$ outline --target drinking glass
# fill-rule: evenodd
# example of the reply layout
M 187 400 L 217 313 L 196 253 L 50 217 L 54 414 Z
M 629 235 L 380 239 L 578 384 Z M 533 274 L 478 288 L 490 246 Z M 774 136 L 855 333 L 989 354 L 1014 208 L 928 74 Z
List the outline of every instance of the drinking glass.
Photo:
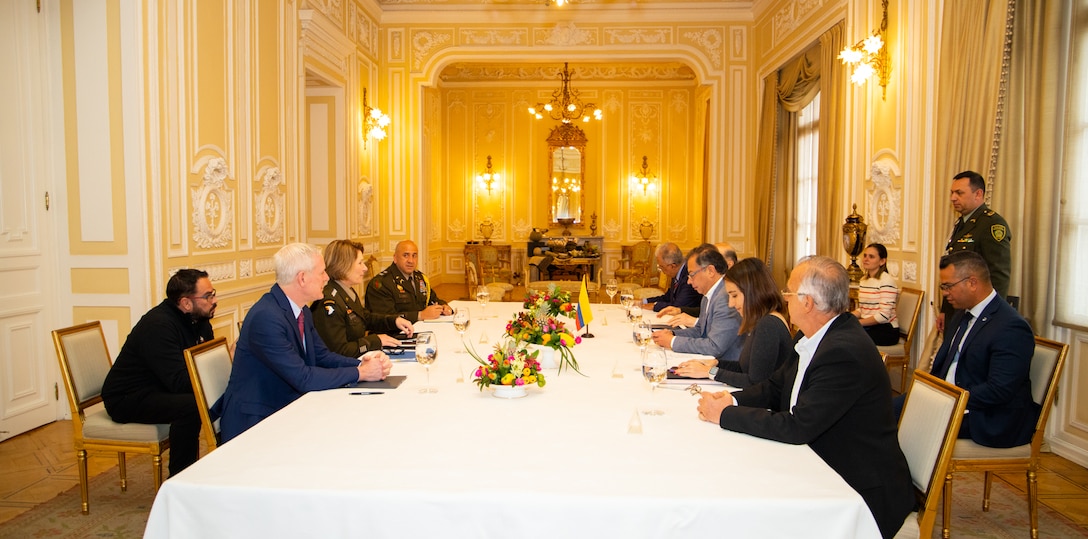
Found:
M 642 364 L 643 374 L 647 381 L 651 383 L 652 395 L 656 395 L 656 389 L 660 382 L 664 380 L 667 376 L 667 361 L 663 350 L 653 350 L 655 351 L 644 350 Z M 645 415 L 665 415 L 664 411 L 655 407 L 644 411 Z
M 453 328 L 460 333 L 461 339 L 463 345 L 465 333 L 470 323 L 469 308 L 459 307 L 454 310 L 453 319 Z M 466 353 L 463 346 L 462 347 L 457 350 L 457 353 Z
M 490 292 L 486 286 L 479 286 L 476 291 L 476 298 L 478 302 L 481 307 L 481 319 L 486 319 L 486 307 L 489 301 L 490 297 Z
M 647 346 L 652 340 L 652 331 L 651 324 L 646 321 L 639 321 L 634 326 L 633 333 L 635 341 L 643 352 L 645 352 Z
M 429 367 L 435 360 L 437 356 L 437 339 L 435 334 L 431 333 L 419 333 L 417 336 L 415 352 L 417 362 L 425 367 L 426 375 L 426 385 L 419 390 L 420 393 L 434 393 L 439 390 L 435 387 L 430 386 L 429 377 Z
M 615 297 L 618 292 L 618 284 L 617 279 L 613 278 L 608 280 L 605 290 L 610 299 L 610 305 L 614 302 Z
M 633 324 L 637 324 L 643 321 L 643 310 L 640 306 L 636 305 L 631 305 L 627 311 L 628 321 Z
M 631 293 L 621 293 L 620 296 L 620 303 L 625 309 L 629 309 L 634 303 L 634 295 Z

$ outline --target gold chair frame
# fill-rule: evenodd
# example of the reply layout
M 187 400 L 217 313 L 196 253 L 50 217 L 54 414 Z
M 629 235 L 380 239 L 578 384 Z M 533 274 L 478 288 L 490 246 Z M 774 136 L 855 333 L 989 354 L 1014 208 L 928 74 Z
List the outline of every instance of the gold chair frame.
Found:
M 906 396 L 898 427 L 899 441 L 907 460 L 920 509 L 908 515 L 895 538 L 918 537 L 931 537 L 937 511 L 942 494 L 942 484 L 952 458 L 952 452 L 963 417 L 969 395 L 968 391 L 922 371 L 915 371 L 909 391 Z M 912 396 L 917 404 L 912 406 Z M 919 411 L 915 409 L 919 406 L 925 406 Z
M 122 424 L 114 422 L 103 408 L 92 411 L 87 410 L 102 403 L 101 389 L 111 364 L 100 320 L 52 331 L 53 340 L 72 413 L 74 443 L 80 480 L 82 514 L 89 514 L 87 450 L 117 452 L 121 491 L 127 491 L 126 453 L 149 454 L 152 458 L 154 485 L 156 493 L 162 482 L 162 455 L 169 447 L 169 424 Z M 113 437 L 103 436 L 107 433 L 116 433 Z
M 961 439 L 956 441 L 949 470 L 946 476 L 944 488 L 944 509 L 942 536 L 947 539 L 950 534 L 952 479 L 956 472 L 984 471 L 984 488 L 983 511 L 989 511 L 992 472 L 1026 472 L 1028 506 L 1032 539 L 1038 539 L 1037 493 L 1038 489 L 1036 472 L 1038 468 L 1039 455 L 1044 438 L 1046 424 L 1058 390 L 1060 378 L 1069 349 L 1067 344 L 1035 336 L 1036 349 L 1031 361 L 1030 374 L 1033 400 L 1042 406 L 1031 441 L 1027 444 L 1012 448 L 990 448 L 981 446 L 969 440 Z
M 201 432 L 206 441 L 208 452 L 214 451 L 220 443 L 219 429 L 216 421 L 211 420 L 210 408 L 224 393 L 229 378 L 233 360 L 226 339 L 221 337 L 197 345 L 184 350 L 184 355 L 202 424 Z

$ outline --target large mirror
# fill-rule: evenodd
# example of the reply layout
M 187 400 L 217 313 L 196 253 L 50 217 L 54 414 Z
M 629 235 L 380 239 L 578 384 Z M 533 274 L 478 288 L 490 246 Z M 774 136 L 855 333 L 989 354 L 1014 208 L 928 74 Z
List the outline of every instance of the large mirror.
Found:
M 571 124 L 563 123 L 553 129 L 548 137 L 549 157 L 548 169 L 549 173 L 550 213 L 551 225 L 582 224 L 584 219 L 583 213 L 586 188 L 584 174 L 586 137 L 581 129 Z

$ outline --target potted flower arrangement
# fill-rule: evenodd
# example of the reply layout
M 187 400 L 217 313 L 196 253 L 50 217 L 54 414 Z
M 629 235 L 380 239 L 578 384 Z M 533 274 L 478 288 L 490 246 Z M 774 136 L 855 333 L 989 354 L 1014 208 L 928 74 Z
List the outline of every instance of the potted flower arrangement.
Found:
M 533 293 L 527 294 L 522 306 L 528 310 L 531 315 L 536 316 L 541 314 L 553 317 L 560 316 L 571 316 L 575 308 L 571 301 L 569 292 L 563 291 L 554 285 L 545 293 Z
M 559 358 L 557 362 L 560 373 L 565 366 L 581 374 L 578 365 L 571 348 L 581 342 L 581 337 L 574 336 L 564 323 L 553 316 L 546 315 L 541 313 L 520 312 L 506 326 L 506 337 L 517 346 L 526 345 L 536 345 L 554 354 L 558 352 Z
M 538 351 L 531 352 L 524 348 L 519 348 L 514 340 L 495 346 L 494 352 L 484 360 L 471 350 L 469 352 L 480 365 L 474 372 L 473 382 L 482 390 L 495 384 L 495 397 L 514 398 L 525 396 L 527 387 L 535 384 L 542 388 L 546 383 L 545 377 L 540 371 L 540 365 L 537 359 Z

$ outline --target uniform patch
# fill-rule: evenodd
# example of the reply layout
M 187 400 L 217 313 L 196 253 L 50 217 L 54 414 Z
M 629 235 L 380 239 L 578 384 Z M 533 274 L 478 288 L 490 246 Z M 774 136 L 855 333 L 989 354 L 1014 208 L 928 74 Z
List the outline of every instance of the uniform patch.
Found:
M 325 308 L 327 312 L 327 315 L 331 315 L 330 316 L 334 313 L 335 309 L 333 305 L 325 305 Z
M 995 224 L 991 226 L 991 232 L 992 236 L 996 241 L 1001 242 L 1007 235 L 1007 229 L 1005 225 Z

